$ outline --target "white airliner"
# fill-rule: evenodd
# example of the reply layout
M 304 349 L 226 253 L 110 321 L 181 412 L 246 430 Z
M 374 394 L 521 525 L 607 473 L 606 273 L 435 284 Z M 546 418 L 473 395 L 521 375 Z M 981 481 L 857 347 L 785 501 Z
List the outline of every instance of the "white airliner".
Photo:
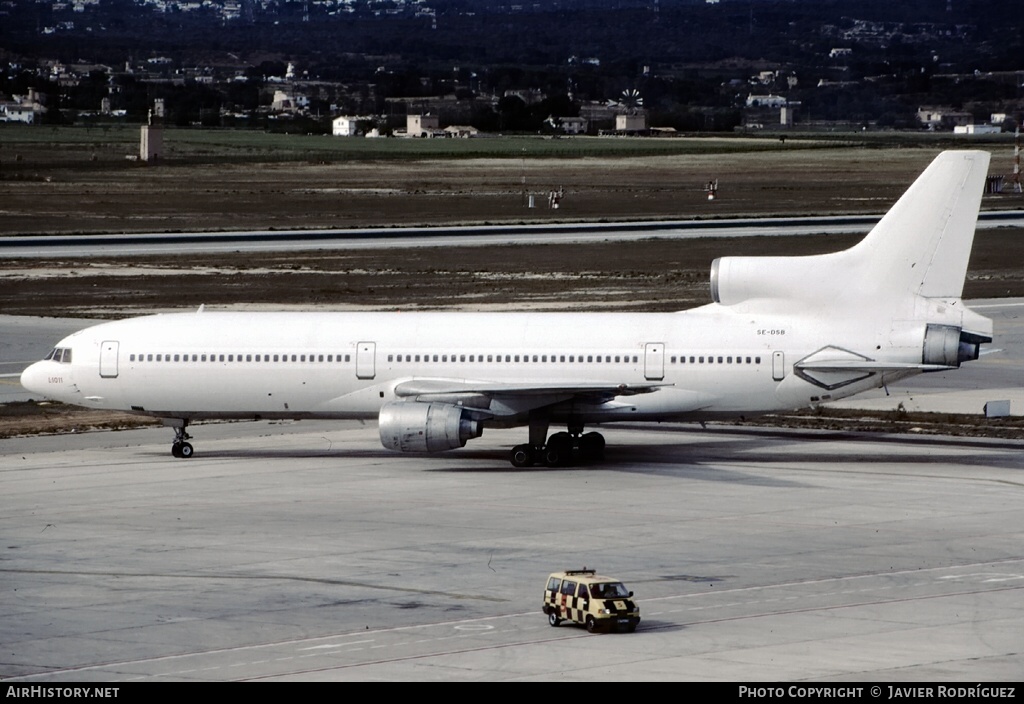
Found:
M 513 465 L 561 465 L 602 456 L 604 439 L 584 426 L 615 421 L 680 421 L 745 416 L 822 404 L 924 372 L 953 369 L 978 357 L 980 344 L 992 342 L 992 321 L 966 308 L 960 300 L 990 155 L 979 150 L 942 152 L 861 243 L 841 252 L 806 257 L 724 257 L 711 265 L 712 304 L 678 313 L 249 313 L 203 311 L 151 316 L 101 324 L 65 337 L 45 359 L 30 366 L 20 378 L 24 387 L 45 397 L 87 407 L 128 411 L 161 418 L 175 429 L 173 456 L 192 457 L 187 426 L 196 419 L 377 419 L 382 445 L 403 452 L 429 452 L 459 448 L 489 427 L 528 426 L 528 441 L 510 452 Z M 547 437 L 551 425 L 567 428 Z

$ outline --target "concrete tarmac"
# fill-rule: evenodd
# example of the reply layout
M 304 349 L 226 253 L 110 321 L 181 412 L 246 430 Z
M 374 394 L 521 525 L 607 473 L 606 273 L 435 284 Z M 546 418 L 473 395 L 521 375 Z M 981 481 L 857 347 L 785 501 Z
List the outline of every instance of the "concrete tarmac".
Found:
M 518 680 L 933 681 L 941 683 L 1020 680 L 1024 657 L 1024 442 L 663 425 L 607 428 L 608 457 L 601 465 L 563 469 L 513 469 L 506 454 L 524 431 L 490 431 L 463 450 L 427 457 L 398 455 L 381 449 L 372 423 L 301 422 L 194 425 L 196 455 L 188 461 L 171 458 L 169 428 L 4 440 L 0 445 L 0 586 L 0 677 L 5 683 L 266 680 Z M 547 573 L 586 565 L 624 580 L 640 602 L 643 620 L 636 634 L 593 635 L 567 624 L 552 629 L 539 609 Z

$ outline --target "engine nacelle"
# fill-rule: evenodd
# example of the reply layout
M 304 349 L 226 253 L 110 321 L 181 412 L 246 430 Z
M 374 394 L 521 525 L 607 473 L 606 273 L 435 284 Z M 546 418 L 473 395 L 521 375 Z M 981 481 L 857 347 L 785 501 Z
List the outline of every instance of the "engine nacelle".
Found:
M 824 295 L 835 290 L 835 254 L 798 257 L 724 257 L 713 260 L 710 281 L 712 299 L 717 303 L 731 305 L 754 299 L 818 300 Z
M 479 422 L 469 417 L 464 408 L 450 404 L 407 401 L 388 402 L 381 408 L 379 416 L 379 434 L 382 445 L 389 449 L 404 452 L 434 452 L 463 447 L 468 440 L 483 435 Z
M 964 362 L 978 359 L 980 352 L 980 344 L 992 341 L 989 337 L 963 331 L 960 327 L 940 324 L 928 324 L 925 331 L 922 355 L 922 363 L 927 364 L 932 364 L 950 367 L 959 367 Z

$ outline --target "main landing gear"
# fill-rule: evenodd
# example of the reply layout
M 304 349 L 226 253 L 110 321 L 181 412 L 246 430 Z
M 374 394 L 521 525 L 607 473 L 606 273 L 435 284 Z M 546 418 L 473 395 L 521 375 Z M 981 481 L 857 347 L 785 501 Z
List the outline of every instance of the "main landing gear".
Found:
M 175 425 L 175 439 L 172 445 L 171 452 L 172 456 L 179 458 L 192 458 L 194 451 L 194 447 L 187 441 L 192 438 L 186 431 L 188 420 L 182 420 L 180 425 Z
M 554 433 L 544 442 L 548 427 L 546 420 L 530 418 L 530 443 L 518 445 L 512 449 L 510 460 L 515 467 L 524 467 L 536 465 L 544 465 L 550 467 L 568 466 L 580 462 L 596 461 L 603 458 L 605 443 L 603 436 L 598 432 L 583 433 L 582 425 L 570 425 L 567 432 Z

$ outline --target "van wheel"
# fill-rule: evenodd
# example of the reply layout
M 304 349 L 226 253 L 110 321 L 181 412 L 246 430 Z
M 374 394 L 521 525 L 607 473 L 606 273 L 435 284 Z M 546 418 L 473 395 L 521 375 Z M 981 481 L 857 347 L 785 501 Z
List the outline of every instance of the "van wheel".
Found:
M 558 627 L 561 623 L 561 619 L 557 615 L 557 611 L 551 610 L 548 614 L 548 621 L 550 626 L 554 627 Z
M 596 621 L 593 616 L 589 615 L 586 618 L 585 625 L 588 632 L 593 633 L 597 630 L 597 625 Z

